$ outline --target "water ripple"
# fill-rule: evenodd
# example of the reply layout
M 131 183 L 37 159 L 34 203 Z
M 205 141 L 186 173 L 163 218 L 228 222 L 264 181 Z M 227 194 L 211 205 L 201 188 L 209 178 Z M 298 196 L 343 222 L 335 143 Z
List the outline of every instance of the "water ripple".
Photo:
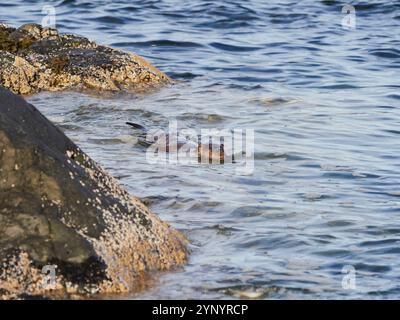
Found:
M 400 64 L 399 1 L 356 1 L 357 28 L 345 31 L 342 27 L 342 1 L 238 1 L 176 1 L 172 0 L 98 1 L 55 0 L 58 27 L 63 32 L 79 33 L 101 43 L 140 54 L 179 82 L 149 95 L 122 95 L 111 98 L 102 98 L 74 93 L 43 93 L 28 99 L 58 125 L 91 156 L 114 174 L 129 191 L 142 198 L 164 219 L 187 234 L 191 242 L 192 257 L 185 269 L 161 277 L 159 284 L 136 297 L 145 298 L 265 299 L 270 298 L 399 298 L 398 276 L 400 272 L 398 261 L 400 232 L 399 100 Z M 249 176 L 235 175 L 236 164 L 218 166 L 198 165 L 153 165 L 146 162 L 145 148 L 137 144 L 137 137 L 124 122 L 132 121 L 151 129 L 166 129 L 170 120 L 177 120 L 180 128 L 230 128 L 255 129 L 254 174 Z M 11 3 L 1 0 L 2 19 L 15 26 L 28 22 L 42 22 L 42 8 L 48 1 L 18 0 Z M 356 268 L 358 290 L 342 290 L 342 268 L 347 265 Z

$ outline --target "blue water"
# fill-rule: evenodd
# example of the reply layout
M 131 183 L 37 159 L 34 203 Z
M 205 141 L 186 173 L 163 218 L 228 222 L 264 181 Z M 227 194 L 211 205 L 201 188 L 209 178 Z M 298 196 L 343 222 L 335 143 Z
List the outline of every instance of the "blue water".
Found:
M 76 33 L 123 50 L 135 52 L 147 58 L 180 83 L 151 94 L 104 99 L 73 93 L 43 93 L 28 99 L 58 125 L 91 156 L 110 171 L 134 194 L 145 199 L 161 217 L 186 233 L 191 242 L 191 259 L 185 268 L 158 277 L 148 290 L 130 296 L 134 298 L 286 298 L 400 298 L 400 69 L 400 1 L 351 1 L 356 10 L 356 28 L 349 30 L 342 28 L 342 1 L 283 0 L 225 1 L 72 1 L 21 1 L 7 2 L 0 0 L 0 19 L 15 26 L 28 22 L 41 22 L 43 4 L 53 4 L 57 11 L 57 27 L 63 32 Z M 235 175 L 234 165 L 210 166 L 154 166 L 146 161 L 144 150 L 138 147 L 125 121 L 139 122 L 151 128 L 165 128 L 170 120 L 177 120 L 181 128 L 249 128 L 255 130 L 255 167 L 253 176 Z M 356 286 L 341 285 L 347 274 L 342 270 L 355 270 Z

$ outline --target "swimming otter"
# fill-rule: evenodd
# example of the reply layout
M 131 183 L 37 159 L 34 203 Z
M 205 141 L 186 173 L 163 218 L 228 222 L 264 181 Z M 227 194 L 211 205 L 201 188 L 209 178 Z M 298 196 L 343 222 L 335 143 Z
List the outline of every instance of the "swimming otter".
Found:
M 223 164 L 225 161 L 225 152 L 223 143 L 215 144 L 209 138 L 208 145 L 206 142 L 202 143 L 201 135 L 197 135 L 198 143 L 192 140 L 179 134 L 172 137 L 169 133 L 165 133 L 161 130 L 157 133 L 150 134 L 154 141 L 149 140 L 148 132 L 146 128 L 138 124 L 130 122 L 125 123 L 140 132 L 138 136 L 138 141 L 142 146 L 149 147 L 156 143 L 158 152 L 163 152 L 167 153 L 176 152 L 194 153 L 197 154 L 198 163 L 204 163 Z

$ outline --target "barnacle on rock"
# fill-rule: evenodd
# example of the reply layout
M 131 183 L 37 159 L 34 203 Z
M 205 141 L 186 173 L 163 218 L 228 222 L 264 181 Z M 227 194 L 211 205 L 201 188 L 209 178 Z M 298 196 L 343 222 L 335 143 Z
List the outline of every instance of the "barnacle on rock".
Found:
M 143 91 L 172 82 L 167 76 L 142 58 L 134 54 L 124 52 L 94 43 L 86 38 L 74 35 L 60 35 L 56 29 L 44 28 L 36 24 L 25 24 L 17 29 L 4 25 L 0 25 L 0 60 L 14 61 L 21 60 L 26 61 L 26 64 L 0 64 L 0 85 L 18 94 L 32 94 L 43 90 L 56 91 L 67 89 L 106 91 Z M 12 75 L 16 74 L 32 74 L 22 84 Z
M 18 96 L 0 87 L 0 298 L 16 298 L 25 296 L 68 297 L 97 293 L 118 293 L 134 290 L 141 287 L 150 271 L 167 270 L 185 263 L 187 254 L 185 237 L 162 221 L 137 199 L 133 197 L 112 177 L 90 158 L 34 107 Z M 26 92 L 24 88 L 32 79 L 35 67 L 33 63 L 19 57 L 14 58 L 7 52 L 1 58 L 9 70 L 13 70 L 14 78 L 10 75 L 5 83 L 15 86 L 19 91 Z M 51 291 L 43 287 L 43 267 L 56 264 L 57 272 Z M 63 72 L 69 60 L 61 60 L 58 72 Z

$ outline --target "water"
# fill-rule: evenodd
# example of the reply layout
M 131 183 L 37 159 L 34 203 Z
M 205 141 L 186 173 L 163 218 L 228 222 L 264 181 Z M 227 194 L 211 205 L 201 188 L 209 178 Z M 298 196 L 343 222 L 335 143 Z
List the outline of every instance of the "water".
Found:
M 147 291 L 136 294 L 131 298 L 400 298 L 400 193 L 399 130 L 400 76 L 400 3 L 396 1 L 352 1 L 356 6 L 357 25 L 355 30 L 342 29 L 341 1 L 200 1 L 81 1 L 65 0 L 52 2 L 30 1 L 1 2 L 1 19 L 15 26 L 32 21 L 41 23 L 43 4 L 54 4 L 57 11 L 57 27 L 63 32 L 78 33 L 103 43 L 144 56 L 181 83 L 149 95 L 103 99 L 72 93 L 42 93 L 28 99 L 59 126 L 92 157 L 118 177 L 130 192 L 145 199 L 161 217 L 186 233 L 190 240 L 192 253 L 188 265 L 175 272 L 161 275 Z M 255 167 L 253 176 L 235 176 L 235 165 L 205 166 L 155 166 L 146 162 L 144 149 L 138 147 L 125 121 L 134 121 L 152 128 L 165 128 L 170 120 L 177 120 L 181 128 L 249 128 L 255 130 Z M 356 270 L 356 289 L 342 288 L 344 270 Z

